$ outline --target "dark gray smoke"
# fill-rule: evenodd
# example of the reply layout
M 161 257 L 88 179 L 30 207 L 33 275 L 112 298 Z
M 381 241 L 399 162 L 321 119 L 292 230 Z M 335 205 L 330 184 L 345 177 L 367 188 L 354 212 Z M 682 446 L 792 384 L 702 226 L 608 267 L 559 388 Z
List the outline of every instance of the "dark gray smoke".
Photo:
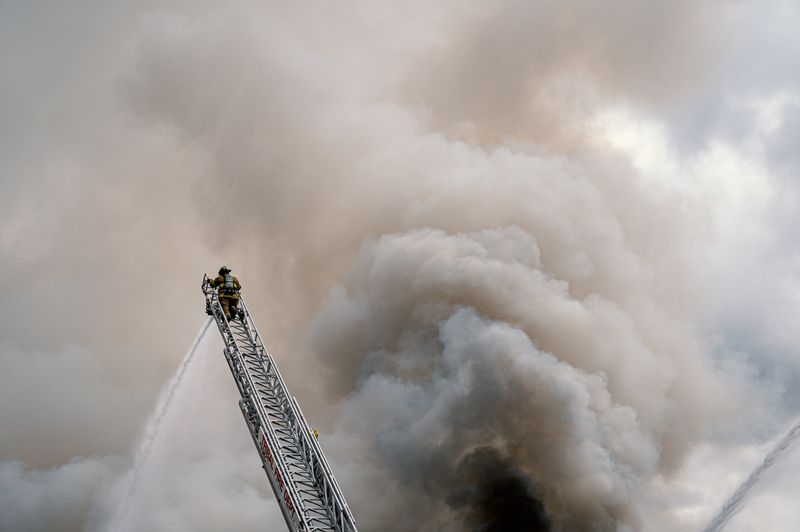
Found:
M 597 294 L 581 297 L 572 294 L 566 283 L 545 272 L 545 256 L 533 235 L 517 226 L 466 233 L 420 230 L 383 237 L 363 249 L 346 286 L 335 289 L 314 322 L 315 337 L 325 364 L 331 364 L 354 390 L 345 402 L 337 437 L 363 473 L 353 487 L 356 500 L 370 498 L 370 507 L 356 507 L 366 529 L 377 529 L 382 521 L 395 523 L 395 530 L 436 530 L 463 515 L 446 502 L 461 487 L 456 472 L 476 448 L 489 447 L 502 452 L 504 467 L 472 469 L 488 487 L 509 468 L 537 485 L 537 498 L 555 529 L 576 531 L 641 529 L 644 519 L 643 501 L 648 482 L 666 468 L 665 452 L 676 453 L 701 431 L 703 420 L 713 419 L 719 407 L 702 399 L 702 393 L 717 386 L 710 372 L 691 351 L 693 342 L 665 320 L 637 325 L 638 316 L 622 312 L 619 304 Z M 466 521 L 484 515 L 478 495 Z M 701 388 L 687 387 L 687 373 L 705 384 Z M 682 351 L 667 348 L 681 341 Z
M 480 447 L 465 456 L 459 464 L 455 481 L 459 487 L 448 497 L 448 504 L 460 512 L 468 529 L 477 532 L 548 532 L 552 530 L 552 526 L 532 480 L 516 468 L 495 449 L 488 447 Z

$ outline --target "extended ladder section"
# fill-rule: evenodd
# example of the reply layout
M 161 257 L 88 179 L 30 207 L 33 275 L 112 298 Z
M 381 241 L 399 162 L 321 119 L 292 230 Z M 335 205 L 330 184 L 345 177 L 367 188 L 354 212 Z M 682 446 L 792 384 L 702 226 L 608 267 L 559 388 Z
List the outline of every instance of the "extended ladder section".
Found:
M 296 400 L 290 393 L 272 357 L 265 348 L 243 299 L 239 299 L 239 316 L 228 322 L 220 305 L 217 292 L 210 286 L 208 278 L 204 276 L 202 287 L 208 312 L 214 317 L 225 345 L 224 354 L 241 396 L 239 405 L 289 529 L 293 532 L 356 532 L 355 521 L 315 436 L 302 413 Z

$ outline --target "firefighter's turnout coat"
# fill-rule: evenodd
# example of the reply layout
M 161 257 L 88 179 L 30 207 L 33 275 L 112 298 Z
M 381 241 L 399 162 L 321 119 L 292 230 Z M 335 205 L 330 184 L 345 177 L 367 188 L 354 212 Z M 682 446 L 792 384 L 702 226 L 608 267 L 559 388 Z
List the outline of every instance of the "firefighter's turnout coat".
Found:
M 239 300 L 239 293 L 241 286 L 238 279 L 234 276 L 230 274 L 218 276 L 210 282 L 211 286 L 218 289 L 218 294 L 220 299 L 230 299 Z

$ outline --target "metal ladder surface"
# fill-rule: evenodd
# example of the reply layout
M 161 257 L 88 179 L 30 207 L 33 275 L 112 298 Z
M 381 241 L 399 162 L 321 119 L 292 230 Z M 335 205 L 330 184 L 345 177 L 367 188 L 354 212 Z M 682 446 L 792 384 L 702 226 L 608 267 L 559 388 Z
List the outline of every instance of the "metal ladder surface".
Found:
M 208 310 L 215 319 L 225 345 L 224 354 L 241 396 L 239 405 L 289 529 L 294 532 L 357 532 L 355 521 L 318 442 L 301 411 L 296 399 L 291 395 L 273 359 L 264 345 L 243 299 L 239 300 L 239 316 L 229 322 L 226 318 L 219 302 L 217 291 L 210 286 L 208 277 L 204 275 L 202 287 Z

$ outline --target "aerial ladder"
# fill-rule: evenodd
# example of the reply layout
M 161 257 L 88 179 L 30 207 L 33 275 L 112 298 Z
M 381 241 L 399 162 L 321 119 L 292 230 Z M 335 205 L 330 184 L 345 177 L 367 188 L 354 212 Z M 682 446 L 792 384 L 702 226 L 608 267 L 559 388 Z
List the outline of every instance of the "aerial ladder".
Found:
M 217 291 L 211 285 L 208 277 L 204 276 L 202 285 L 207 311 L 215 320 L 225 345 L 224 354 L 241 396 L 239 405 L 286 523 L 291 532 L 357 532 L 355 521 L 313 431 L 307 422 L 296 399 L 292 396 L 273 359 L 263 343 L 246 305 L 240 296 L 236 318 L 228 321 L 219 302 Z

